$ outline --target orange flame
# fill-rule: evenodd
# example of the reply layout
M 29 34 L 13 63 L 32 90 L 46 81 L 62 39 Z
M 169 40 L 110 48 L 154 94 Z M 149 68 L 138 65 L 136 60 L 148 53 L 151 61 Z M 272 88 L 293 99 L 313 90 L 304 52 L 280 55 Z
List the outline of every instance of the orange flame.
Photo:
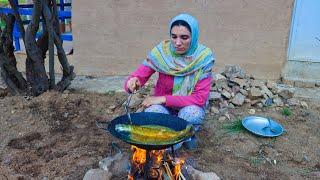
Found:
M 180 159 L 176 158 L 175 161 L 174 169 L 173 170 L 173 174 L 176 180 L 179 180 L 181 172 L 181 168 L 185 161 L 184 159 Z
M 142 149 L 139 148 L 135 146 L 131 146 L 131 150 L 133 151 L 132 161 L 137 164 L 141 165 L 145 164 L 146 160 L 146 150 Z
M 143 169 L 146 162 L 146 158 L 147 152 L 145 149 L 141 149 L 135 146 L 131 146 L 131 149 L 133 153 L 131 161 L 133 167 L 134 165 L 135 169 L 138 169 L 143 172 Z M 185 159 L 178 158 L 172 159 L 172 157 L 166 160 L 170 160 L 168 161 L 165 160 L 165 162 L 171 162 L 173 166 L 173 168 L 170 167 L 169 171 L 172 172 L 171 177 L 176 180 L 179 180 L 181 175 L 181 168 L 185 162 Z M 153 163 L 159 167 L 164 166 L 164 161 L 163 157 L 165 153 L 165 150 L 153 150 L 149 152 L 150 160 Z M 128 180 L 134 180 L 133 174 L 129 174 L 128 176 Z M 160 176 L 162 176 L 163 170 L 162 172 L 163 168 L 160 172 Z
M 128 175 L 128 180 L 135 180 L 133 179 L 135 178 L 130 175 Z
M 156 164 L 160 164 L 163 159 L 163 156 L 165 151 L 163 150 L 152 150 L 150 154 L 151 158 L 154 159 Z

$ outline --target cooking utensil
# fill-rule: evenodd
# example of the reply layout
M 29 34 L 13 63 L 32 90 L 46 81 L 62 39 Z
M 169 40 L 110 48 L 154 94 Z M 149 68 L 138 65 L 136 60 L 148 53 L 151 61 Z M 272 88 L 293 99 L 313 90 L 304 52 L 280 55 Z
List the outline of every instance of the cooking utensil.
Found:
M 275 137 L 280 135 L 285 131 L 281 124 L 278 123 L 270 118 L 268 118 L 257 116 L 247 116 L 249 117 L 245 117 L 242 121 L 242 125 L 249 131 L 257 135 L 259 135 L 265 137 Z
M 125 110 L 127 115 L 130 122 L 130 124 L 132 124 L 131 115 L 130 117 L 129 107 L 131 99 L 134 93 L 129 93 L 129 97 L 128 95 L 127 100 L 125 106 Z
M 278 133 L 278 130 L 275 128 L 273 126 L 271 122 L 270 118 L 266 118 L 268 119 L 268 125 L 262 129 L 264 130 L 268 128 L 269 128 L 271 132 L 276 133 Z
M 156 150 L 165 149 L 188 139 L 194 134 L 194 128 L 191 129 L 191 136 L 183 137 L 174 143 L 165 142 L 159 145 L 150 143 L 132 141 L 129 137 L 129 134 L 120 133 L 114 129 L 117 124 L 130 124 L 129 116 L 123 115 L 114 119 L 110 122 L 96 122 L 98 127 L 105 130 L 110 132 L 114 136 L 125 142 L 143 149 L 150 150 Z M 166 127 L 172 129 L 176 131 L 180 131 L 186 128 L 189 123 L 183 119 L 178 117 L 166 114 L 161 113 L 145 112 L 141 112 L 139 113 L 130 113 L 132 125 L 157 125 Z M 108 126 L 106 127 L 102 127 L 102 123 Z

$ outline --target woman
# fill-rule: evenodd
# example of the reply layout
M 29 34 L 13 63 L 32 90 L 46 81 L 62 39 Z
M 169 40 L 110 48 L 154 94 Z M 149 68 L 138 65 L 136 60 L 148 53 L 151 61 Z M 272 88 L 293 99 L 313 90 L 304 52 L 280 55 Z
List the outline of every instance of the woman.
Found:
M 192 16 L 188 14 L 179 14 L 171 20 L 169 28 L 170 40 L 165 40 L 160 43 L 150 51 L 145 61 L 130 75 L 125 83 L 125 90 L 128 92 L 134 92 L 144 85 L 149 78 L 154 73 L 158 71 L 159 75 L 154 91 L 154 95 L 145 99 L 141 104 L 146 107 L 145 112 L 154 112 L 177 115 L 179 117 L 184 119 L 195 126 L 197 131 L 205 116 L 205 108 L 208 101 L 212 79 L 211 74 L 214 61 L 214 56 L 211 50 L 203 45 L 198 43 L 198 37 L 199 29 L 197 20 Z M 195 137 L 186 145 L 195 146 Z

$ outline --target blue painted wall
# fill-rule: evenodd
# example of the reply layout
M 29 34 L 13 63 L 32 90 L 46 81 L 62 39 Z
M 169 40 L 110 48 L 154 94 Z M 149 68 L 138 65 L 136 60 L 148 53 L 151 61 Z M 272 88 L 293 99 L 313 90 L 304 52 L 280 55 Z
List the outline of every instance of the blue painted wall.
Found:
M 320 62 L 320 0 L 295 0 L 295 2 L 292 19 L 292 25 L 290 33 L 289 45 L 288 54 L 288 60 L 316 62 Z

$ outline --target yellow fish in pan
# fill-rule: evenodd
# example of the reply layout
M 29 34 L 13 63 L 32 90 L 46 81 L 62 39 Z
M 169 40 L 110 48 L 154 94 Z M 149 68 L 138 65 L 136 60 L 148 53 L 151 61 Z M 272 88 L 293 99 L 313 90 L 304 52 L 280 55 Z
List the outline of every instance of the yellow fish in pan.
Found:
M 159 145 L 162 144 L 168 144 L 175 143 L 180 140 L 185 139 L 192 136 L 193 134 L 192 125 L 189 125 L 184 129 L 180 131 L 176 131 L 170 128 L 158 125 L 145 125 L 137 126 L 139 125 L 122 124 L 118 124 L 115 126 L 115 130 L 120 133 L 123 132 L 128 133 L 129 135 L 130 140 L 135 142 L 142 143 Z

